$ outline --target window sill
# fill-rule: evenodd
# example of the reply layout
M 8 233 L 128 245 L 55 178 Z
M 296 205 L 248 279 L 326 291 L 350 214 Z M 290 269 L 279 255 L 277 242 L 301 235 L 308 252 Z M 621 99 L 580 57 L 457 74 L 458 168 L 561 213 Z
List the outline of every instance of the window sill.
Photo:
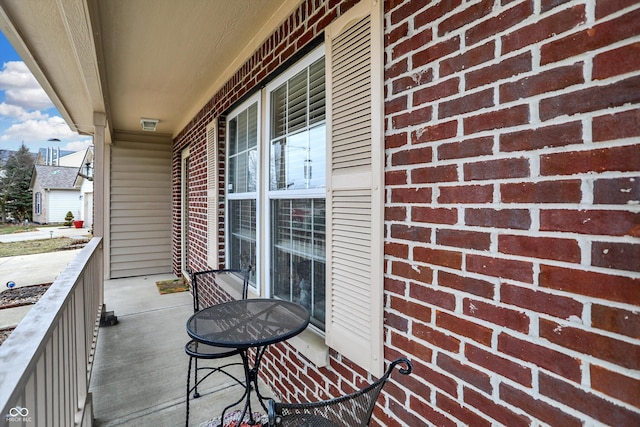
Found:
M 287 342 L 291 345 L 302 355 L 313 363 L 316 367 L 320 368 L 328 366 L 329 354 L 329 347 L 324 343 L 324 338 L 309 328 L 308 328 L 298 335 L 289 339 Z M 223 290 L 229 294 L 233 299 L 241 299 L 241 279 L 236 277 L 226 275 L 217 281 Z M 249 291 L 249 298 L 257 298 L 261 297 L 250 290 Z

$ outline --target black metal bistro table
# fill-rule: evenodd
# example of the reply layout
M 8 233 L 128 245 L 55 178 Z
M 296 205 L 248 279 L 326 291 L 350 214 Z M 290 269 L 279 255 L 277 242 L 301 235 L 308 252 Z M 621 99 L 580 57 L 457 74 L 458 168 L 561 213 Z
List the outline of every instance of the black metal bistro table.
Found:
M 239 349 L 244 364 L 246 387 L 243 396 L 237 401 L 223 409 L 222 420 L 226 411 L 246 399 L 245 405 L 240 420 L 242 420 L 248 409 L 251 424 L 255 424 L 250 402 L 251 392 L 253 388 L 265 412 L 267 409 L 258 388 L 258 373 L 262 357 L 267 347 L 272 344 L 284 341 L 302 332 L 310 322 L 310 315 L 307 309 L 300 304 L 276 299 L 246 299 L 217 304 L 197 312 L 188 319 L 186 326 L 189 336 L 198 341 L 208 345 Z M 249 361 L 248 351 L 255 348 L 255 359 L 252 367 Z

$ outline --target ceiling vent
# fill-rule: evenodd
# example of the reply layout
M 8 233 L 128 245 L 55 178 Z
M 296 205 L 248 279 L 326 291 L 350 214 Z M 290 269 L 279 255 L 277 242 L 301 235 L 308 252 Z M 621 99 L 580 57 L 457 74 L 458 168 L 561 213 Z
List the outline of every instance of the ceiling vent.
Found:
M 143 132 L 144 131 L 156 131 L 157 124 L 159 123 L 159 120 L 155 119 L 143 118 L 142 117 L 140 121 Z

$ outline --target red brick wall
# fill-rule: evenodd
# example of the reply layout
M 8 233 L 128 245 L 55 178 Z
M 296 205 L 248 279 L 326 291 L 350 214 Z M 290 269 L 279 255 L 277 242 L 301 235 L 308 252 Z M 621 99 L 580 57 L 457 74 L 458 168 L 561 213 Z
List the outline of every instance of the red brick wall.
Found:
M 397 416 L 412 424 L 408 412 L 439 425 L 530 425 L 536 422 L 565 426 L 599 423 L 621 426 L 640 425 L 640 5 L 637 1 L 453 0 L 425 2 L 386 1 L 386 151 L 387 155 L 386 276 L 387 357 L 409 353 L 416 367 L 415 385 Z
M 581 425 L 585 424 L 640 425 L 640 72 L 640 4 L 635 0 L 472 0 L 385 1 L 386 146 L 385 353 L 387 360 L 406 355 L 414 362 L 415 374 L 386 386 L 374 414 L 373 425 Z M 206 124 L 222 114 L 355 2 L 308 0 L 273 34 L 238 73 L 222 88 L 174 141 L 174 270 L 180 270 L 180 149 L 190 145 L 192 269 L 206 268 Z M 332 351 L 328 368 L 317 369 L 285 343 L 268 350 L 263 366 L 267 381 L 289 401 L 317 400 L 351 392 L 370 380 L 366 372 Z

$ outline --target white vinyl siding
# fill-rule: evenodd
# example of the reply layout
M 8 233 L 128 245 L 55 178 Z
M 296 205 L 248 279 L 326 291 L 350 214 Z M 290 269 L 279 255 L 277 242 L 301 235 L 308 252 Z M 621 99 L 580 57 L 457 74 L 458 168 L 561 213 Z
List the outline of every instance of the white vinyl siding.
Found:
M 171 142 L 134 142 L 117 139 L 112 148 L 110 195 L 110 244 L 111 252 L 109 268 L 111 278 L 116 278 L 151 274 L 172 273 L 171 243 L 171 228 L 172 208 L 171 185 Z
M 330 117 L 328 129 L 328 158 L 331 164 L 327 178 L 327 238 L 329 249 L 327 268 L 327 312 L 326 339 L 328 345 L 377 376 L 383 373 L 383 134 L 381 3 L 363 1 L 332 24 L 326 31 L 327 113 Z

